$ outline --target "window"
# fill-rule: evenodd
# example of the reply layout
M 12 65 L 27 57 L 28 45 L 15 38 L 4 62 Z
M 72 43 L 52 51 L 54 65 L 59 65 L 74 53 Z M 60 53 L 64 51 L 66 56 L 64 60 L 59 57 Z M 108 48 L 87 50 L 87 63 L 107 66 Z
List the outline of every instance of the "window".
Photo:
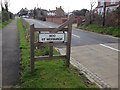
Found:
M 107 14 L 110 13 L 110 8 L 107 8 L 106 11 Z
M 98 10 L 98 14 L 101 15 L 102 15 L 102 8 L 99 8 Z
M 101 4 L 99 5 L 103 6 L 104 5 L 104 1 L 106 0 L 101 0 Z
M 116 0 L 111 0 L 111 4 L 115 4 L 116 2 Z

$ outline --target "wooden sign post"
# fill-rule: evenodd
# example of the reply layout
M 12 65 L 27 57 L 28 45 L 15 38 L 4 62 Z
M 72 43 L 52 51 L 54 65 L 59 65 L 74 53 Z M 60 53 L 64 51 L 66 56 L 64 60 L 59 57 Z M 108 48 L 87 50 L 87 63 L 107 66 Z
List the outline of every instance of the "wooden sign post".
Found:
M 68 66 L 69 68 L 70 63 L 70 59 L 71 47 L 71 41 L 72 29 L 72 22 L 71 20 L 68 24 L 68 30 L 67 35 L 67 39 L 68 43 L 67 41 L 66 55 L 66 60 L 67 58 L 66 62 L 66 66 Z M 69 19 L 70 19 L 70 18 L 69 17 Z
M 42 60 L 58 59 L 62 59 L 61 58 L 66 60 L 65 63 L 68 68 L 70 64 L 70 59 L 71 45 L 71 41 L 72 27 L 72 23 L 74 19 L 72 15 L 70 16 L 69 16 L 68 20 L 57 28 L 36 28 L 35 29 L 34 24 L 30 26 L 30 68 L 32 73 L 34 70 L 35 65 L 34 67 L 34 65 L 35 61 Z M 34 49 L 35 51 L 35 38 L 34 33 L 36 32 L 40 32 L 39 35 L 39 39 L 38 40 L 37 45 L 47 45 L 45 44 L 49 45 L 49 56 L 35 56 Z M 53 53 L 53 46 L 55 45 L 59 45 L 57 44 L 64 45 L 62 44 L 66 45 L 66 55 L 54 56 Z M 66 33 L 58 33 L 59 31 L 66 32 L 67 32 L 67 42 L 63 41 L 65 40 L 65 36 L 63 35 Z M 43 33 L 45 34 L 41 33 L 42 32 L 46 32 L 45 31 L 50 33 Z M 67 28 L 64 27 L 68 26 L 67 27 Z
M 34 24 L 30 26 L 30 68 L 32 73 L 34 70 L 34 61 L 35 63 L 34 54 L 34 47 L 35 49 L 34 42 Z

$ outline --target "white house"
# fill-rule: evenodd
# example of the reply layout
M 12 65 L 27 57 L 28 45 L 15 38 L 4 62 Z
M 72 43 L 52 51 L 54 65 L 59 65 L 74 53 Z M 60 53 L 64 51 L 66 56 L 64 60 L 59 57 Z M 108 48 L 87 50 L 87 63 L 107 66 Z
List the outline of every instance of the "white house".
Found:
M 96 13 L 99 13 L 97 14 L 102 15 L 104 11 L 103 9 L 104 5 L 104 2 L 106 2 L 106 12 L 112 12 L 110 11 L 116 10 L 116 9 L 120 4 L 120 0 L 98 0 L 98 5 L 95 9 Z

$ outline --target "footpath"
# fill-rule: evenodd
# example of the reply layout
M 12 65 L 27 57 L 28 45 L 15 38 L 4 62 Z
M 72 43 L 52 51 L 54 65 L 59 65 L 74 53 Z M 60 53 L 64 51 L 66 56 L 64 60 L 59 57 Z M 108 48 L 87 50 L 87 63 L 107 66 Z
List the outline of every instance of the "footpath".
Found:
M 16 20 L 14 20 L 2 30 L 2 85 L 3 89 L 4 87 L 6 88 L 14 86 L 19 83 L 20 78 L 19 71 L 20 63 L 19 65 L 20 61 L 20 56 L 19 41 L 19 35 L 17 27 Z
M 2 86 L 2 30 L 0 28 L 0 89 Z

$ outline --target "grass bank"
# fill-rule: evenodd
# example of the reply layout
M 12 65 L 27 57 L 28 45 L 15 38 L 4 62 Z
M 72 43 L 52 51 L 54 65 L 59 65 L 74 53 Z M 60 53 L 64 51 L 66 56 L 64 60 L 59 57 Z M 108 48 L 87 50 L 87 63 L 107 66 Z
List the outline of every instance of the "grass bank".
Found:
M 45 61 L 40 61 L 35 63 L 35 71 L 32 75 L 30 72 L 29 66 L 30 62 L 30 46 L 26 39 L 25 34 L 25 30 L 20 19 L 18 19 L 17 22 L 18 27 L 20 35 L 20 45 L 22 57 L 22 71 L 21 82 L 19 86 L 21 88 L 93 88 L 98 87 L 93 83 L 88 83 L 86 79 L 79 75 L 79 71 L 76 69 L 72 67 L 69 68 L 65 67 L 64 62 L 63 60 L 59 60 L 53 61 L 55 60 Z M 44 47 L 42 47 L 42 49 L 35 53 L 38 54 L 38 53 L 42 55 L 43 55 L 47 53 L 48 48 Z M 59 53 L 55 51 L 54 54 L 58 54 Z
M 95 24 L 91 24 L 89 25 L 85 25 L 79 26 L 79 28 L 85 30 L 99 33 L 109 35 L 111 35 L 115 37 L 120 37 L 120 28 L 116 27 L 105 27 L 99 26 Z
M 10 20 L 0 23 L 0 29 L 4 28 L 6 26 L 10 23 L 11 23 L 12 19 L 8 19 Z

